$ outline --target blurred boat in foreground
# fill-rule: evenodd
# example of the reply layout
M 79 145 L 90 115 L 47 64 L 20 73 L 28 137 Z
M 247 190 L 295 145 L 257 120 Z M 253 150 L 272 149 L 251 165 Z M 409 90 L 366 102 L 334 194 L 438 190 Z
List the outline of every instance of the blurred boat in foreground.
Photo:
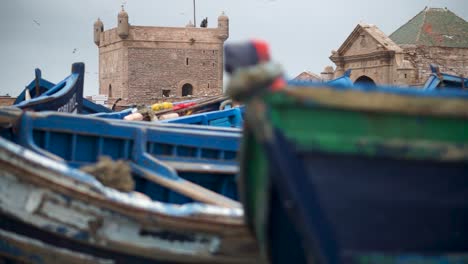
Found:
M 88 261 L 113 261 L 121 263 L 210 263 L 258 263 L 257 245 L 244 224 L 242 207 L 235 201 L 237 194 L 234 178 L 237 173 L 236 156 L 240 137 L 238 133 L 214 132 L 209 129 L 194 130 L 180 129 L 181 125 L 145 126 L 131 122 L 100 119 L 87 116 L 48 112 L 44 113 L 24 112 L 14 108 L 1 108 L 0 113 L 0 123 L 3 128 L 0 140 L 0 241 L 12 246 L 0 246 L 0 254 L 17 259 L 25 259 L 31 252 L 30 248 L 35 248 L 37 261 L 47 259 L 50 252 L 56 252 L 62 260 L 72 261 L 81 258 Z M 100 156 L 107 156 L 114 160 L 124 160 L 128 162 L 132 178 L 135 183 L 134 191 L 126 192 L 105 186 L 94 177 L 78 169 L 85 165 L 94 165 Z
M 312 84 L 286 87 L 276 92 L 269 92 L 267 82 L 259 85 L 255 83 L 256 78 L 246 69 L 231 78 L 231 84 L 242 86 L 240 91 L 247 92 L 257 90 L 255 98 L 238 95 L 246 101 L 245 126 L 240 179 L 241 185 L 240 192 L 249 227 L 257 238 L 265 258 L 275 263 L 468 263 L 468 151 L 468 96 L 466 92 L 449 89 L 433 91 L 387 87 L 343 87 Z M 262 74 L 271 70 L 265 65 L 260 65 Z

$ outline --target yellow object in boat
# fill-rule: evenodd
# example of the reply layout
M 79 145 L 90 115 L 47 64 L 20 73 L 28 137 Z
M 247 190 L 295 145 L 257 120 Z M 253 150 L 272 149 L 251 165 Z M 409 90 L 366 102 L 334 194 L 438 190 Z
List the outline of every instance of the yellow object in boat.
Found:
M 169 102 L 164 102 L 162 103 L 157 103 L 152 105 L 151 107 L 153 111 L 158 111 L 162 110 L 171 109 L 173 106 L 173 104 Z

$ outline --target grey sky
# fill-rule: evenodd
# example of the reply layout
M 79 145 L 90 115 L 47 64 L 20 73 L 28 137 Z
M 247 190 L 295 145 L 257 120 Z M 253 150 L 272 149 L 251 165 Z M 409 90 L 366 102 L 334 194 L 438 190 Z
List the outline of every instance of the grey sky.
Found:
M 0 33 L 2 40 L 0 44 L 0 75 L 2 82 L 0 89 L 0 95 L 9 94 L 15 97 L 34 76 L 34 68 L 38 67 L 42 69 L 44 78 L 56 83 L 68 75 L 73 62 L 81 61 L 86 63 L 85 95 L 98 94 L 98 51 L 93 41 L 92 25 L 99 16 L 107 29 L 115 27 L 120 4 L 125 3 L 131 24 L 153 26 L 184 26 L 192 17 L 192 0 L 125 0 L 3 0 L 0 12 Z M 284 65 L 288 75 L 292 77 L 305 70 L 319 73 L 327 65 L 333 65 L 329 58 L 332 49 L 337 49 L 360 21 L 375 24 L 388 35 L 414 16 L 426 6 L 437 7 L 446 7 L 468 21 L 468 0 L 327 0 L 323 1 L 303 0 L 197 0 L 197 25 L 203 17 L 208 17 L 209 27 L 215 26 L 217 17 L 223 10 L 230 18 L 230 37 L 227 41 L 236 41 L 254 38 L 266 39 L 271 44 L 273 57 Z

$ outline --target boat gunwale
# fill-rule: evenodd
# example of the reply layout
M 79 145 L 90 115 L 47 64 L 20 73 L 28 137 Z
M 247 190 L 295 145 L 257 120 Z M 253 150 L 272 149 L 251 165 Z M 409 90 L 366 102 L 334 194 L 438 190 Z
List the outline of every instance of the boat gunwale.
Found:
M 177 227 L 181 226 L 185 228 L 189 227 L 196 230 L 220 232 L 228 234 L 231 228 L 240 228 L 231 232 L 235 233 L 244 229 L 244 223 L 242 209 L 230 209 L 217 206 L 195 203 L 171 207 L 190 211 L 190 207 L 193 210 L 191 214 L 179 215 L 160 212 L 147 206 L 137 206 L 138 198 L 128 197 L 128 200 L 121 199 L 125 194 L 107 187 L 101 185 L 97 180 L 94 184 L 82 181 L 73 177 L 67 176 L 57 168 L 46 167 L 46 165 L 54 161 L 17 145 L 19 153 L 12 151 L 11 147 L 5 151 L 5 139 L 0 138 L 0 163 L 5 170 L 8 168 L 15 171 L 22 172 L 18 178 L 29 183 L 62 193 L 84 202 L 90 202 L 97 206 L 107 210 L 114 211 L 147 224 L 165 225 Z M 13 164 L 12 158 L 25 165 L 20 167 Z M 77 189 L 76 182 L 85 185 L 85 190 Z M 47 178 L 39 172 L 38 168 L 48 172 Z M 159 203 L 165 206 L 163 202 L 151 201 L 149 203 Z M 66 167 L 70 171 L 78 171 L 75 169 Z M 4 153 L 8 159 L 2 158 L 2 153 Z M 53 179 L 59 175 L 60 179 Z M 66 184 L 57 180 L 61 181 L 65 180 Z M 64 167 L 67 165 L 59 164 Z M 42 165 L 40 162 L 46 162 Z M 24 157 L 26 154 L 29 158 Z M 204 211 L 208 208 L 208 212 Z M 77 172 L 86 175 L 85 173 Z
M 275 93 L 269 94 L 267 100 L 273 105 L 287 104 L 287 100 L 294 100 L 295 103 L 317 107 L 323 107 L 335 109 L 377 113 L 396 113 L 410 115 L 427 116 L 459 117 L 468 119 L 468 93 L 457 91 L 438 91 L 412 90 L 401 88 L 351 88 L 333 87 L 324 85 L 314 86 L 290 86 L 285 90 Z M 288 99 L 275 100 L 280 95 L 285 95 Z

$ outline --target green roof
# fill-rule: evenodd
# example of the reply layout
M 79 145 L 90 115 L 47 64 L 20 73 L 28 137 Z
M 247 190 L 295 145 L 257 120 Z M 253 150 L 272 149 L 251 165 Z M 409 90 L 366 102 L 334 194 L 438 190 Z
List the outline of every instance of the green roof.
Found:
M 460 48 L 468 48 L 468 22 L 458 16 L 446 8 L 426 8 L 413 18 L 390 35 L 390 39 L 399 45 L 404 44 L 412 44 L 428 46 L 455 47 Z

